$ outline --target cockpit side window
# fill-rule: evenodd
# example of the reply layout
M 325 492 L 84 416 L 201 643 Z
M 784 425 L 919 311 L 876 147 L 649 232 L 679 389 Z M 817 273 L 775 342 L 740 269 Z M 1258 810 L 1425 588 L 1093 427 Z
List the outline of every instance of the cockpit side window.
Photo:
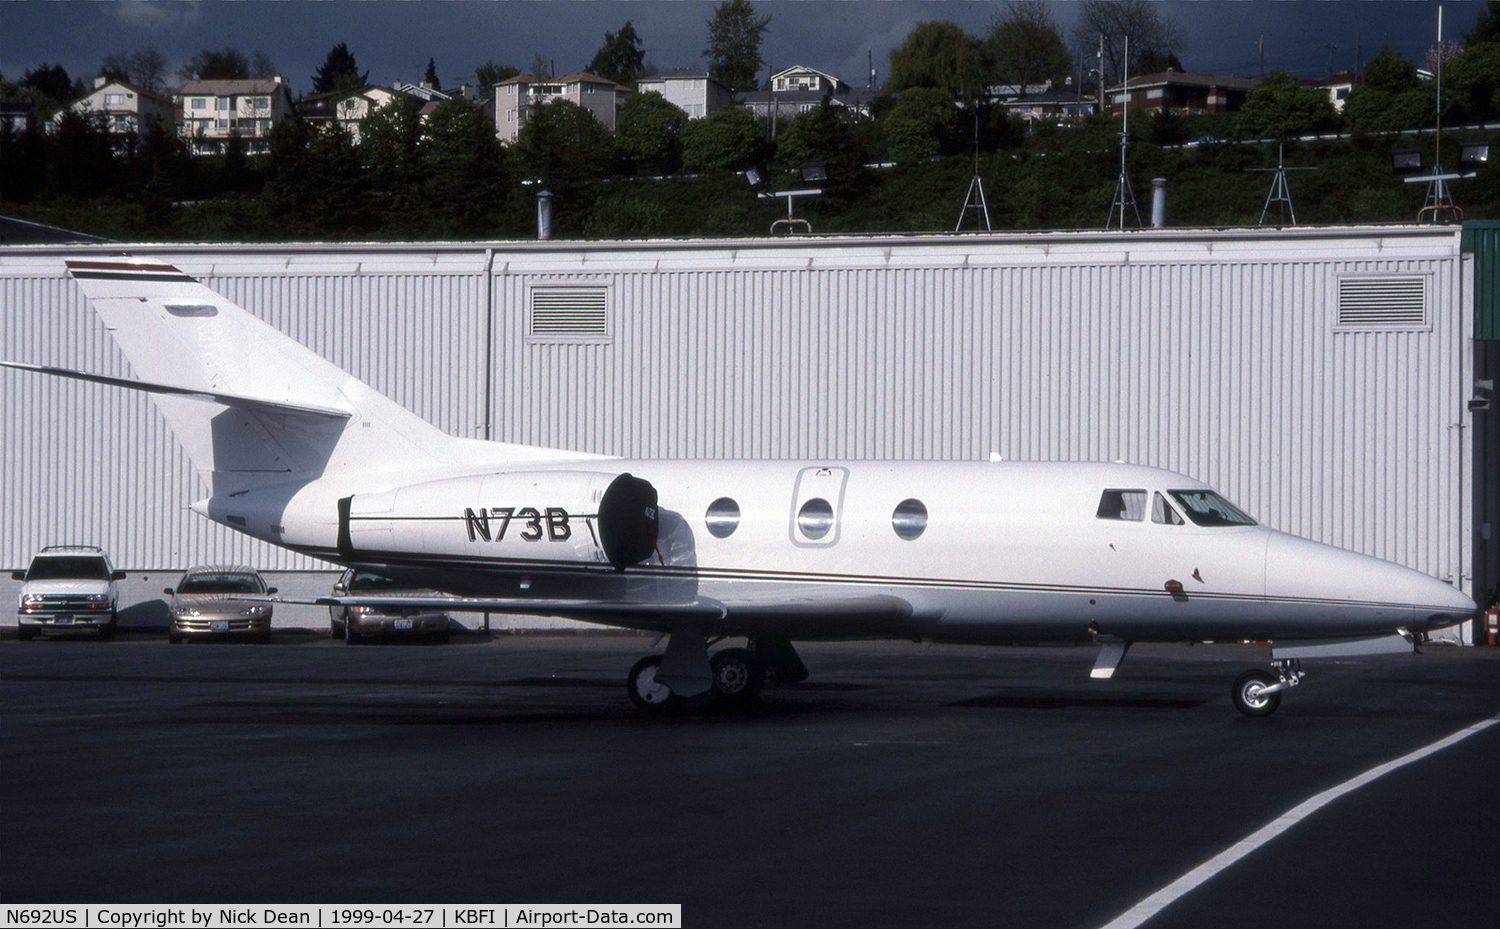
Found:
M 1169 492 L 1170 496 L 1182 507 L 1188 518 L 1197 525 L 1207 527 L 1240 526 L 1253 526 L 1257 524 L 1255 520 L 1212 490 L 1180 490 Z
M 1154 492 L 1153 497 L 1151 518 L 1153 523 L 1178 526 L 1183 525 L 1184 520 L 1176 510 L 1165 498 L 1161 492 Z
M 1102 494 L 1096 516 L 1100 519 L 1127 521 L 1140 521 L 1144 519 L 1147 497 L 1147 492 L 1143 489 L 1106 489 Z

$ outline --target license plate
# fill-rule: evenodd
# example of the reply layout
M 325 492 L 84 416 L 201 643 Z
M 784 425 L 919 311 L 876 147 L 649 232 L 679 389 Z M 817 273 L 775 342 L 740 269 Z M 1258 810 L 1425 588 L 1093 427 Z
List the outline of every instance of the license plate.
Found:
M 410 619 L 396 619 L 394 622 L 394 626 L 395 630 L 402 631 L 411 630 L 413 627 L 413 621 Z
M 228 621 L 210 621 L 210 631 L 215 632 L 227 632 L 229 629 L 229 625 Z
M 69 626 L 74 624 L 74 617 L 70 614 L 61 614 L 54 616 L 53 621 L 54 625 Z

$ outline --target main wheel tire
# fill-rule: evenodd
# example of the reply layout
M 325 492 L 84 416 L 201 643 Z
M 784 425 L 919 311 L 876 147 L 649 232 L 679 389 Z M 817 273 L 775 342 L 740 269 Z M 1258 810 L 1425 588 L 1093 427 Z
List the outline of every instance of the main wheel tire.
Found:
M 741 648 L 728 648 L 715 653 L 710 660 L 713 698 L 726 704 L 743 705 L 753 702 L 759 696 L 765 677 L 764 669 L 752 650 Z
M 1232 690 L 1232 696 L 1235 707 L 1243 714 L 1250 717 L 1264 717 L 1274 713 L 1279 706 L 1282 695 L 1280 691 L 1265 693 L 1265 688 L 1272 686 L 1277 680 L 1274 676 L 1264 671 L 1254 670 L 1243 673 L 1236 681 Z
M 627 678 L 627 687 L 630 698 L 637 708 L 644 713 L 660 713 L 677 703 L 677 698 L 666 684 L 657 681 L 656 676 L 663 658 L 658 655 L 650 655 L 639 660 L 631 669 Z

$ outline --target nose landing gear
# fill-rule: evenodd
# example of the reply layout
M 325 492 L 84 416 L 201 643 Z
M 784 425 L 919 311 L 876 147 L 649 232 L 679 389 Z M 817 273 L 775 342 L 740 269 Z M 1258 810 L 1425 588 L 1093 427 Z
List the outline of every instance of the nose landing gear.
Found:
M 742 707 L 754 704 L 764 686 L 799 682 L 807 677 L 807 671 L 789 640 L 752 640 L 746 648 L 725 648 L 714 653 L 707 661 L 710 678 L 707 693 L 715 703 L 725 707 Z M 648 655 L 636 662 L 627 676 L 627 690 L 633 703 L 642 713 L 655 714 L 677 707 L 684 700 L 661 675 L 664 655 Z
M 1303 675 L 1297 659 L 1284 659 L 1272 661 L 1275 674 L 1259 670 L 1246 671 L 1235 681 L 1231 694 L 1235 707 L 1246 716 L 1255 717 L 1269 716 L 1279 707 L 1283 691 L 1300 685 Z

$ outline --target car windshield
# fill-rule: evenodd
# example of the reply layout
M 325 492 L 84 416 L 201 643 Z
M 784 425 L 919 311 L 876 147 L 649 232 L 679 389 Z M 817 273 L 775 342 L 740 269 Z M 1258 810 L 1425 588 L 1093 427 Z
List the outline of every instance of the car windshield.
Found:
M 393 579 L 380 575 L 362 571 L 355 573 L 349 586 L 349 590 L 380 590 L 399 589 L 403 586 Z
M 256 594 L 264 592 L 264 586 L 256 575 L 233 572 L 208 572 L 189 575 L 183 579 L 178 588 L 178 593 L 187 594 L 216 594 L 239 593 Z
M 1179 503 L 1190 520 L 1197 525 L 1207 527 L 1238 526 L 1256 526 L 1256 521 L 1215 492 L 1207 490 L 1178 490 L 1170 492 L 1171 497 Z
M 104 558 L 96 556 L 47 556 L 34 559 L 26 576 L 27 581 L 41 580 L 64 579 L 110 580 L 110 572 Z

